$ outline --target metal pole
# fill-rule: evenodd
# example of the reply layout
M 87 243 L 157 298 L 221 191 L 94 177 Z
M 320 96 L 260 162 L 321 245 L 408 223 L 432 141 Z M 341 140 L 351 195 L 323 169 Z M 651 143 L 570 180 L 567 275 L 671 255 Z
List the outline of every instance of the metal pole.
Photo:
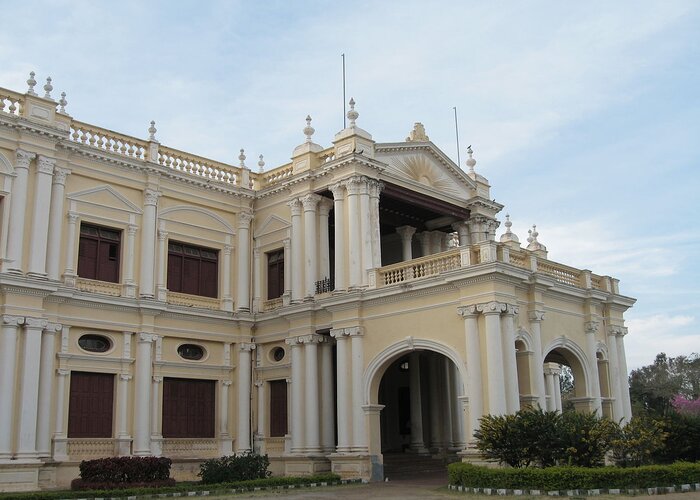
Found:
M 343 129 L 347 128 L 346 127 L 346 78 L 345 59 L 345 55 L 343 52 L 342 57 L 342 69 L 343 91 Z
M 454 112 L 455 128 L 456 137 L 457 153 L 457 161 L 458 167 L 462 168 L 461 167 L 460 151 L 459 138 L 458 126 L 457 111 L 456 107 L 453 107 Z

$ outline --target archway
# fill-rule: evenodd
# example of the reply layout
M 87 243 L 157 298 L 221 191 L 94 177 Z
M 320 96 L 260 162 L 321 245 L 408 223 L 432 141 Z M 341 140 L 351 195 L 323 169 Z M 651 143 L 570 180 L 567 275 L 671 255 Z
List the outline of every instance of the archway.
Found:
M 580 348 L 570 341 L 563 340 L 550 346 L 545 351 L 543 372 L 544 371 L 547 410 L 555 410 L 560 412 L 567 408 L 572 408 L 578 411 L 591 411 L 591 394 L 586 365 L 588 361 Z

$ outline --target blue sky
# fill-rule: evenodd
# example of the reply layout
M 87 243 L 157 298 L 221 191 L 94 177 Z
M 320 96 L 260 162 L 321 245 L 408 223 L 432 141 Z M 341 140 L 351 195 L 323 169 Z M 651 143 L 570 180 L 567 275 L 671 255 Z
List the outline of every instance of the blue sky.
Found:
M 407 0 L 382 2 L 88 1 L 1 1 L 4 22 L 0 37 L 0 86 L 25 91 L 28 72 L 35 70 L 41 87 L 47 75 L 52 76 L 56 94 L 68 92 L 68 112 L 79 120 L 144 138 L 150 120 L 155 118 L 161 143 L 229 163 L 237 163 L 238 149 L 245 148 L 251 166 L 262 152 L 269 167 L 284 163 L 303 138 L 304 117 L 311 113 L 317 143 L 327 146 L 342 125 L 341 53 L 346 53 L 348 94 L 357 100 L 358 123 L 382 143 L 404 139 L 415 121 L 423 122 L 430 139 L 456 160 L 452 106 L 458 107 L 461 145 L 473 144 L 478 171 L 491 181 L 493 195 L 511 216 L 514 230 L 524 242 L 528 227 L 535 222 L 552 259 L 620 278 L 622 293 L 639 299 L 627 316 L 630 333 L 626 338 L 629 369 L 651 363 L 656 353 L 683 354 L 700 350 L 700 239 L 697 228 L 700 216 L 700 3 L 694 1 L 574 2 L 545 1 L 433 2 Z

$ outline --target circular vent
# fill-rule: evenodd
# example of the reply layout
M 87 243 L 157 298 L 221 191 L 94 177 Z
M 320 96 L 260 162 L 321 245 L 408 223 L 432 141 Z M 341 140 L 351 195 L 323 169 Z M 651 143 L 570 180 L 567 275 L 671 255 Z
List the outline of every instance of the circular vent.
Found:
M 110 339 L 101 335 L 91 334 L 87 334 L 80 337 L 78 341 L 79 347 L 88 352 L 101 353 L 109 351 L 112 346 Z
M 278 362 L 285 358 L 285 350 L 281 347 L 277 347 L 272 350 L 271 354 L 272 358 L 275 362 Z
M 178 347 L 177 351 L 180 356 L 185 359 L 197 361 L 203 358 L 205 353 L 203 348 L 201 346 L 193 344 L 183 344 Z

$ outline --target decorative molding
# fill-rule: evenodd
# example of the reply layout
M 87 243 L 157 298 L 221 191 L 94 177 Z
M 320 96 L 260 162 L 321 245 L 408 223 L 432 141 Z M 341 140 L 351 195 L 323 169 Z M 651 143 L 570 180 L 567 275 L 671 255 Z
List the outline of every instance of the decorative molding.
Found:
M 23 325 L 25 322 L 25 317 L 21 316 L 7 315 L 7 314 L 2 316 L 2 320 L 4 325 L 13 326 L 17 327 Z
M 48 324 L 48 320 L 40 318 L 36 318 L 27 317 L 25 320 L 25 327 L 28 329 L 38 329 L 42 330 L 46 329 Z
M 162 194 L 162 193 L 156 190 L 147 187 L 144 191 L 144 206 L 157 206 L 158 200 Z
M 532 311 L 528 311 L 528 318 L 530 322 L 541 322 L 543 321 L 545 316 L 545 312 L 540 310 L 530 310 Z
M 17 149 L 15 153 L 16 153 L 16 160 L 14 168 L 17 169 L 28 169 L 31 162 L 35 157 L 36 159 L 36 154 L 21 149 Z
M 36 165 L 37 167 L 37 172 L 50 175 L 53 175 L 54 171 L 54 167 L 56 162 L 56 160 L 39 154 Z
M 469 305 L 465 306 L 459 306 L 457 309 L 457 313 L 464 318 L 469 318 L 476 317 L 480 312 L 478 309 L 477 305 Z
M 594 335 L 598 332 L 600 323 L 597 321 L 589 321 L 584 323 L 584 328 L 586 333 L 589 334 L 594 334 Z

